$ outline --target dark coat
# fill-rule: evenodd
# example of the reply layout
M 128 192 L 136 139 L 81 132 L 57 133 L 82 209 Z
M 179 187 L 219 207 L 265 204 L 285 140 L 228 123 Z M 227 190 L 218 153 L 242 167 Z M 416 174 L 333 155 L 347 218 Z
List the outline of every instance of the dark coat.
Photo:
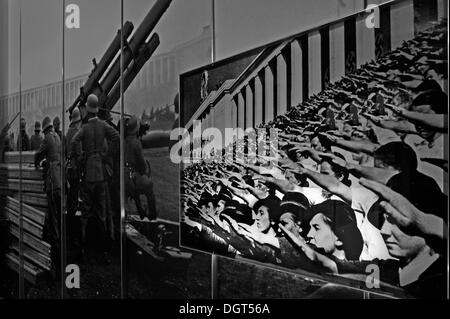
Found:
M 125 140 L 125 163 L 141 175 L 145 174 L 147 166 L 145 160 L 141 143 L 135 136 L 127 136 Z
M 65 137 L 65 145 L 66 157 L 70 155 L 70 154 L 71 148 L 70 150 L 72 140 L 73 138 L 80 129 L 81 128 L 77 128 L 75 125 L 71 124 Z M 81 143 L 78 143 L 76 147 L 76 157 L 77 159 L 80 155 L 81 157 Z
M 39 134 L 35 134 L 34 136 L 33 134 L 30 140 L 30 150 L 35 151 L 37 151 L 40 147 L 41 144 L 43 140 L 43 137 Z
M 17 140 L 17 151 L 21 150 L 20 149 L 19 144 L 20 138 L 22 138 L 22 151 L 29 151 L 30 149 L 30 140 L 26 132 L 25 131 L 21 131 L 19 134 L 19 138 Z
M 50 130 L 46 132 L 46 133 L 40 147 L 35 154 L 35 165 L 38 166 L 40 162 L 45 158 L 48 166 L 45 181 L 45 185 L 47 192 L 52 191 L 59 190 L 61 187 L 61 177 L 60 173 L 61 165 L 61 143 L 58 135 L 54 131 Z
M 102 120 L 101 120 L 96 117 L 89 119 L 75 135 L 70 142 L 70 152 L 72 157 L 76 156 L 77 144 L 81 143 L 85 160 L 84 168 L 85 170 L 85 182 L 102 182 L 106 180 L 104 162 L 104 158 L 110 158 L 118 153 L 120 138 L 118 132 Z M 110 142 L 110 148 L 106 147 L 105 139 Z

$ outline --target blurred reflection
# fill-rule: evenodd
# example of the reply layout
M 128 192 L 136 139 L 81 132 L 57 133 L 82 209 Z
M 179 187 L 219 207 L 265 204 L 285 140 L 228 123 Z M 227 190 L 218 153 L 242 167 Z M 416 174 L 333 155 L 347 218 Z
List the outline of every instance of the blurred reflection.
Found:
M 125 205 L 127 220 L 125 227 L 126 239 L 126 251 L 125 258 L 128 293 L 129 298 L 165 298 L 210 297 L 210 256 L 189 251 L 179 247 L 179 211 L 179 167 L 170 160 L 169 153 L 171 144 L 170 133 L 172 129 L 179 126 L 179 75 L 193 69 L 211 62 L 211 0 L 196 0 L 194 1 L 170 1 L 168 9 L 164 12 L 151 36 L 158 36 L 159 45 L 131 83 L 124 95 L 125 126 L 124 139 L 124 152 L 125 164 L 123 168 L 125 183 Z M 124 0 L 124 21 L 132 21 L 136 25 L 141 22 L 152 7 L 163 1 Z M 127 68 L 124 74 L 126 83 L 131 69 Z
M 24 263 L 24 283 L 23 298 L 61 298 L 62 271 L 61 238 L 61 138 L 57 133 L 58 125 L 56 120 L 62 110 L 61 98 L 62 40 L 62 3 L 57 0 L 41 0 L 31 3 L 20 1 L 22 17 L 21 34 L 21 97 L 22 111 L 20 121 L 20 139 L 17 143 L 17 149 L 21 149 L 21 171 L 22 191 L 20 199 L 23 218 L 22 228 Z M 38 25 L 34 21 L 41 21 Z
M 20 182 L 19 177 L 19 154 L 16 150 L 21 117 L 20 110 L 20 3 L 3 0 L 0 3 L 0 40 L 3 45 L 0 48 L 0 299 L 12 299 L 19 298 L 22 293 L 20 275 L 23 279 L 23 271 L 21 274 L 21 265 L 25 262 L 21 248 L 20 223 L 21 212 L 16 199 L 19 195 Z
M 80 271 L 80 289 L 65 289 L 64 298 L 119 298 L 121 289 L 120 284 L 120 226 L 117 221 L 119 212 L 118 197 L 110 191 L 119 185 L 116 179 L 119 156 L 119 133 L 117 127 L 105 114 L 103 108 L 111 90 L 121 76 L 119 68 L 121 0 L 77 0 L 69 3 L 78 6 L 80 13 L 80 28 L 64 28 L 64 111 L 64 119 L 61 119 L 64 136 L 65 159 L 64 168 L 64 189 L 66 194 L 64 201 L 66 210 L 65 227 L 66 267 L 74 265 L 78 266 Z

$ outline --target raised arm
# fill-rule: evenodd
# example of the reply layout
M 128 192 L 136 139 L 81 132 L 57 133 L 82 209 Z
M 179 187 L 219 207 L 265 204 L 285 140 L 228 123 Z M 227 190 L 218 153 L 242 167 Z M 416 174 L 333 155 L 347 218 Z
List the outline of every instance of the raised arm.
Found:
M 425 126 L 435 130 L 441 133 L 447 133 L 448 129 L 448 120 L 446 114 L 429 114 L 411 111 L 389 104 L 387 105 L 392 111 L 398 115 L 403 117 L 412 123 Z
M 325 137 L 329 140 L 331 144 L 356 153 L 362 152 L 368 154 L 373 154 L 376 149 L 380 145 L 370 142 L 369 140 L 359 141 L 340 139 L 337 138 L 328 134 L 322 133 L 320 134 Z
M 337 274 L 338 272 L 337 264 L 331 259 L 317 252 L 307 245 L 307 244 L 303 239 L 296 236 L 282 225 L 279 225 L 280 228 L 286 236 L 286 237 L 290 239 L 297 249 L 301 250 L 310 260 L 316 263 L 329 270 L 332 274 Z
M 79 150 L 78 146 L 79 144 L 80 146 L 84 136 L 84 131 L 83 127 L 75 134 L 70 143 L 70 157 L 75 158 L 79 155 L 77 151 L 78 150 Z
M 34 161 L 35 166 L 38 167 L 40 162 L 43 160 L 48 150 L 48 141 L 45 137 L 39 148 L 36 152 L 35 154 Z
M 352 202 L 352 193 L 350 188 L 342 183 L 335 177 L 319 173 L 305 168 L 299 167 L 299 173 L 305 175 L 315 183 L 330 192 L 340 197 L 347 202 L 350 203 Z
M 351 174 L 358 178 L 365 178 L 377 181 L 386 184 L 392 176 L 398 173 L 398 171 L 387 169 L 378 168 L 353 164 L 347 164 L 346 167 Z
M 394 220 L 397 225 L 406 231 L 414 235 L 424 236 L 425 238 L 436 237 L 442 240 L 446 240 L 448 237 L 448 228 L 443 219 L 435 215 L 426 213 L 419 210 L 404 197 L 400 194 L 392 190 L 388 187 L 380 183 L 365 179 L 361 179 L 360 182 L 363 186 L 371 190 L 380 196 L 383 200 L 381 205 L 385 212 Z M 430 211 L 434 208 L 430 207 Z

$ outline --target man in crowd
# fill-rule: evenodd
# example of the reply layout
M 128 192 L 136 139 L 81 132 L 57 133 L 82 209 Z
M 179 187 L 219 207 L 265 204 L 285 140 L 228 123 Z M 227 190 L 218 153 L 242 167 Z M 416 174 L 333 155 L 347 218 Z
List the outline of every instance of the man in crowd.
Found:
M 32 151 L 34 151 L 38 150 L 43 140 L 43 139 L 40 133 L 41 129 L 41 123 L 38 121 L 36 121 L 35 124 L 35 131 L 34 129 L 35 134 L 31 137 L 30 142 L 30 146 Z
M 60 271 L 59 265 L 60 237 L 61 232 L 60 228 L 61 214 L 61 143 L 58 135 L 54 132 L 50 117 L 45 117 L 42 123 L 44 138 L 38 150 L 36 151 L 34 161 L 36 167 L 41 166 L 44 168 L 45 183 L 44 186 L 47 196 L 48 206 L 48 215 L 46 221 L 46 236 L 52 247 L 52 259 L 56 273 Z
M 19 152 L 20 148 L 22 151 L 29 151 L 30 149 L 30 140 L 27 133 L 26 132 L 26 120 L 23 118 L 21 118 L 20 121 L 20 129 L 18 138 L 17 143 L 17 148 L 16 148 Z
M 3 162 L 4 152 L 9 151 L 8 149 L 9 143 L 8 132 L 10 128 L 10 126 L 8 122 L 2 129 L 0 133 L 0 163 L 2 163 Z
M 71 158 L 76 158 L 78 145 L 81 145 L 83 153 L 83 159 L 79 166 L 83 172 L 82 174 L 81 197 L 83 203 L 81 221 L 82 239 L 84 248 L 86 243 L 86 232 L 89 220 L 93 217 L 99 222 L 100 247 L 103 251 L 106 263 L 110 262 L 111 237 L 108 234 L 108 229 L 111 225 L 110 221 L 112 217 L 107 208 L 108 189 L 107 182 L 107 172 L 105 166 L 105 158 L 114 158 L 118 155 L 120 139 L 118 132 L 113 128 L 97 117 L 99 109 L 97 96 L 92 94 L 87 97 L 86 108 L 87 113 L 86 122 L 70 141 L 70 154 Z M 109 148 L 106 146 L 109 141 Z
M 81 146 L 80 142 L 76 147 L 75 154 L 75 158 L 72 158 L 66 154 L 70 154 L 70 146 L 73 138 L 81 128 L 81 115 L 79 109 L 75 107 L 70 117 L 70 124 L 65 141 L 66 161 L 65 169 L 67 182 L 67 200 L 66 198 L 67 206 L 67 231 L 70 244 L 77 246 L 80 244 L 81 236 L 80 216 L 76 216 L 79 209 L 80 181 L 80 171 L 78 166 L 79 160 L 82 154 Z
M 60 127 L 61 122 L 59 117 L 57 116 L 56 116 L 53 121 L 53 123 L 54 129 L 57 134 L 60 138 L 61 141 L 63 141 L 63 135 L 61 130 Z
M 148 167 L 144 157 L 141 143 L 138 139 L 137 135 L 139 130 L 139 122 L 137 118 L 133 116 L 125 121 L 125 167 L 125 175 L 127 183 L 126 186 L 127 188 L 126 193 L 131 194 L 134 198 L 139 213 L 142 219 L 146 216 L 150 219 L 156 219 L 157 216 L 155 198 L 153 191 L 153 184 L 148 173 Z M 140 194 L 145 194 L 147 201 L 147 212 L 144 212 L 139 199 Z

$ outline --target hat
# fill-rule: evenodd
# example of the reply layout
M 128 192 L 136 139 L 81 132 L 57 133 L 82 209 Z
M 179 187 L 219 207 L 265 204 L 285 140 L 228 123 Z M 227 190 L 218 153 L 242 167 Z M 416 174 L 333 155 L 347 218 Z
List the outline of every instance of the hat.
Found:
M 412 89 L 412 91 L 419 93 L 420 92 L 431 90 L 442 91 L 442 90 L 439 84 L 434 80 L 427 79 L 427 80 L 422 81 L 418 86 Z
M 279 220 L 280 212 L 280 203 L 281 201 L 275 196 L 273 196 L 269 195 L 269 196 L 263 199 L 257 201 L 253 207 L 253 211 L 257 212 L 260 207 L 264 206 L 268 208 L 268 211 L 270 220 L 275 221 Z
M 61 122 L 58 116 L 56 116 L 53 121 L 53 126 L 55 127 L 59 125 L 60 125 Z
M 89 113 L 92 113 L 97 114 L 99 110 L 98 107 L 98 97 L 94 94 L 90 94 L 87 99 L 86 104 L 86 108 Z
M 250 207 L 244 204 L 242 204 L 234 200 L 229 200 L 225 205 L 224 209 L 220 215 L 220 219 L 224 220 L 224 216 L 228 216 L 235 220 L 236 222 L 240 223 L 244 223 L 249 225 L 253 224 L 253 218 L 252 211 Z
M 447 196 L 443 193 L 441 191 L 437 183 L 432 178 L 417 171 L 410 173 L 406 172 L 402 172 L 391 177 L 386 185 L 396 192 L 403 196 L 414 206 L 425 213 L 434 215 L 440 217 L 446 222 L 447 220 Z M 384 210 L 380 205 L 381 199 L 380 199 L 372 205 L 367 215 L 367 218 L 370 223 L 380 230 L 385 220 L 384 215 Z
M 42 122 L 43 131 L 46 131 L 49 127 L 53 127 L 53 125 L 51 121 L 50 116 L 49 118 L 48 116 L 44 118 Z
M 306 220 L 311 220 L 316 215 L 320 213 L 327 218 L 327 222 L 334 233 L 342 243 L 342 247 L 348 260 L 358 260 L 361 254 L 364 244 L 362 236 L 357 226 L 355 213 L 351 207 L 343 201 L 337 200 L 327 200 L 319 204 L 312 206 L 306 213 Z
M 285 213 L 291 213 L 295 215 L 297 219 L 301 221 L 304 220 L 306 210 L 311 206 L 308 199 L 304 194 L 296 192 L 287 192 L 283 198 L 280 204 L 280 217 Z
M 198 207 L 200 207 L 204 205 L 207 206 L 209 202 L 213 201 L 214 202 L 213 196 L 208 192 L 206 191 L 204 191 L 201 196 L 198 202 Z
M 219 201 L 222 200 L 228 201 L 232 199 L 233 196 L 229 190 L 222 188 L 217 196 Z
M 71 119 L 71 124 L 76 123 L 81 121 L 81 115 L 80 111 L 78 107 L 75 107 L 73 111 L 72 110 Z
M 132 118 L 127 119 L 127 120 L 125 123 L 125 132 L 127 136 L 136 135 L 139 130 L 139 123 L 138 119 L 134 116 L 130 117 Z
M 35 124 L 35 131 L 40 131 L 41 129 L 41 123 L 38 121 L 36 121 Z

